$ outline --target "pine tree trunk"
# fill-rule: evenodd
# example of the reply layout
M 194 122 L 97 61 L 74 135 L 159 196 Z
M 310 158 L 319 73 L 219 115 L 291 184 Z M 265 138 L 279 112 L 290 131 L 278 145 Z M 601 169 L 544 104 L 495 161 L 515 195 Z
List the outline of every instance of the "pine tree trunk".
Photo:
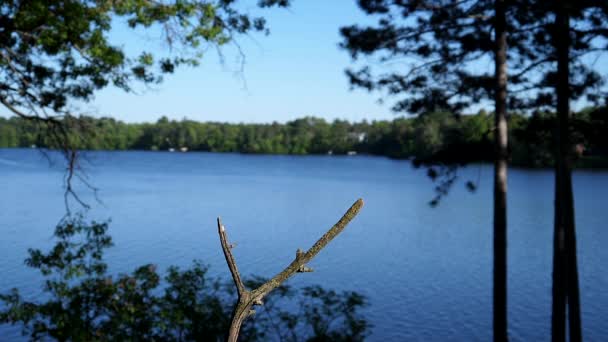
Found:
M 495 0 L 495 7 L 495 96 L 495 132 L 494 136 L 495 144 L 494 189 L 494 247 L 493 290 L 493 319 L 494 341 L 508 341 L 507 322 L 507 163 L 508 153 L 507 146 L 508 142 L 506 112 L 507 88 L 507 65 L 506 61 L 507 55 L 505 8 L 505 0 Z
M 569 17 L 566 6 L 566 0 L 561 0 L 558 5 L 556 16 L 556 30 L 555 41 L 558 65 L 556 90 L 557 96 L 557 111 L 555 171 L 556 176 L 555 185 L 554 257 L 553 276 L 552 341 L 565 341 L 566 331 L 566 308 L 568 308 L 569 331 L 570 341 L 582 341 L 577 259 L 574 205 L 571 169 L 571 146 L 569 136 L 569 118 L 570 114 L 569 101 L 570 96 L 569 77 L 569 48 L 571 44 L 569 34 L 570 28 Z

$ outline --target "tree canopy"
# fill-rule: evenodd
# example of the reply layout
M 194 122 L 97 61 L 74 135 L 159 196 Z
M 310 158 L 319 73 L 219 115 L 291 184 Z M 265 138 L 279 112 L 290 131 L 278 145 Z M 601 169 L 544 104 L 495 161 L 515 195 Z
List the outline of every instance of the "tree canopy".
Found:
M 569 308 L 570 336 L 573 341 L 581 340 L 581 332 L 571 172 L 573 150 L 570 129 L 570 100 L 584 99 L 597 105 L 606 100 L 605 80 L 587 55 L 608 52 L 608 2 L 595 0 L 572 1 L 468 0 L 459 1 L 429 0 L 396 1 L 390 0 L 358 0 L 361 10 L 379 19 L 376 24 L 365 26 L 352 25 L 342 29 L 343 40 L 342 45 L 356 61 L 361 55 L 368 58 L 359 70 L 346 70 L 353 87 L 384 91 L 390 96 L 397 98 L 394 110 L 417 114 L 446 108 L 456 113 L 494 98 L 496 123 L 491 127 L 495 137 L 494 226 L 494 341 L 507 340 L 506 275 L 506 184 L 508 148 L 506 111 L 554 110 L 558 113 L 552 140 L 556 173 L 554 285 L 553 340 L 564 340 L 566 300 Z M 437 187 L 438 199 L 446 193 L 455 180 L 455 166 L 443 166 L 446 156 L 461 157 L 465 154 L 439 152 L 428 161 L 439 165 L 441 184 Z M 436 179 L 438 172 L 432 166 L 428 174 Z M 496 66 L 492 74 L 489 64 Z
M 0 82 L 0 101 L 15 114 L 23 116 L 47 116 L 53 114 L 70 114 L 70 103 L 74 100 L 90 100 L 96 90 L 112 85 L 127 91 L 132 91 L 133 82 L 156 83 L 162 81 L 162 75 L 173 72 L 176 67 L 182 65 L 197 65 L 205 50 L 211 47 L 219 47 L 233 41 L 236 35 L 256 31 L 269 32 L 265 20 L 261 17 L 252 17 L 238 11 L 233 0 L 211 1 L 139 1 L 131 0 L 111 1 L 107 0 L 95 1 L 72 0 L 66 1 L 51 1 L 45 0 L 23 1 L 10 0 L 0 3 L 0 44 L 1 50 L 0 71 L 2 78 Z M 130 28 L 158 29 L 162 34 L 162 38 L 171 49 L 165 56 L 155 56 L 151 51 L 140 51 L 134 54 L 128 54 L 124 47 L 111 43 L 108 34 L 117 20 L 124 20 Z M 258 3 L 265 8 L 274 5 L 285 6 L 289 3 L 285 0 L 265 0 Z
M 363 66 L 357 69 L 348 69 L 347 74 L 352 86 L 383 92 L 396 99 L 393 110 L 417 114 L 439 108 L 452 110 L 456 113 L 493 97 L 493 35 L 494 1 L 479 0 L 447 1 L 441 0 L 429 1 L 358 0 L 359 7 L 367 14 L 377 19 L 376 25 L 353 25 L 342 28 L 342 47 L 348 51 L 355 60 L 361 60 Z M 556 99 L 554 90 L 557 60 L 553 43 L 555 7 L 552 1 L 506 1 L 505 12 L 506 17 L 508 80 L 508 107 L 510 111 L 522 110 L 555 109 Z M 571 54 L 571 100 L 585 98 L 592 103 L 601 104 L 606 96 L 605 81 L 594 61 L 598 54 L 608 50 L 608 32 L 606 26 L 608 11 L 605 1 L 586 0 L 582 1 L 568 1 L 569 10 L 573 23 L 570 34 L 574 39 Z

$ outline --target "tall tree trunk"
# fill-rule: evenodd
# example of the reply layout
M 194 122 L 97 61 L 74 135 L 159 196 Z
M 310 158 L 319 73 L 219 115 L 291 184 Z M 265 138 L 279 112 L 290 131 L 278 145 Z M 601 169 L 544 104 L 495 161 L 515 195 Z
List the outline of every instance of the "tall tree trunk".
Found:
M 556 13 L 555 42 L 557 56 L 557 83 L 556 87 L 557 99 L 557 110 L 555 172 L 556 177 L 555 184 L 554 260 L 553 273 L 552 341 L 565 341 L 566 331 L 566 308 L 568 308 L 569 331 L 570 341 L 582 341 L 577 259 L 574 205 L 571 170 L 571 146 L 569 136 L 569 119 L 570 113 L 569 100 L 570 96 L 569 75 L 570 20 L 566 5 L 567 0 L 562 0 L 558 4 Z
M 494 315 L 493 319 L 494 341 L 508 341 L 507 322 L 507 163 L 508 153 L 507 146 L 508 145 L 506 111 L 507 87 L 507 65 L 506 60 L 507 56 L 505 0 L 495 0 L 495 129 L 495 135 L 494 196 L 494 247 L 493 290 L 493 307 Z

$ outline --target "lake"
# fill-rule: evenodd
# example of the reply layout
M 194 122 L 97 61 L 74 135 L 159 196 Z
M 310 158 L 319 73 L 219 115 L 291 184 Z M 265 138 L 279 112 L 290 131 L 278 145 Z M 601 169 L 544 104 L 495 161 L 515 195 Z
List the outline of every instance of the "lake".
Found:
M 79 191 L 93 207 L 89 216 L 111 220 L 110 231 L 116 244 L 106 255 L 113 272 L 128 272 L 140 264 L 155 263 L 162 270 L 171 265 L 189 266 L 194 258 L 210 265 L 212 274 L 230 277 L 217 237 L 216 216 L 221 216 L 232 241 L 238 243 L 234 251 L 241 273 L 271 277 L 292 261 L 297 248 L 308 249 L 358 198 L 363 198 L 366 204 L 357 218 L 309 264 L 316 272 L 299 274 L 288 282 L 293 285 L 319 284 L 329 288 L 359 291 L 369 298 L 371 305 L 363 311 L 373 326 L 370 341 L 491 341 L 492 331 L 492 166 L 473 165 L 459 172 L 460 181 L 436 209 L 426 205 L 433 196 L 433 184 L 422 170 L 413 169 L 410 162 L 363 156 L 283 156 L 195 153 L 141 152 L 89 152 L 84 163 L 90 182 L 99 188 L 100 204 L 84 188 Z M 549 170 L 510 169 L 509 176 L 508 251 L 509 333 L 513 341 L 550 341 L 553 198 L 553 173 Z M 42 292 L 36 272 L 23 266 L 28 247 L 44 248 L 52 245 L 52 230 L 64 213 L 62 161 L 51 164 L 38 150 L 0 149 L 0 275 L 0 291 L 15 287 L 34 297 Z M 574 174 L 583 329 L 584 340 L 601 341 L 608 335 L 608 325 L 605 320 L 608 313 L 608 228 L 608 172 L 578 171 Z M 13 340 L 19 337 L 19 329 L 0 325 L 0 340 Z M 464 181 L 480 179 L 477 193 L 466 192 Z

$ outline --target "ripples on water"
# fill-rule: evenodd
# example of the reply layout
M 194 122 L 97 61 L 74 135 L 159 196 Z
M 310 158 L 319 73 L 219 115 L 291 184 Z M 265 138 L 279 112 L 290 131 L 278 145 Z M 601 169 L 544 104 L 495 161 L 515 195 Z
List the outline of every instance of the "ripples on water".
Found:
M 475 179 L 481 171 L 480 190 L 474 194 L 467 193 L 461 181 L 438 208 L 432 209 L 425 204 L 432 198 L 432 184 L 421 170 L 414 170 L 409 162 L 370 157 L 307 156 L 303 157 L 199 153 L 91 152 L 87 163 L 89 178 L 100 190 L 101 204 L 94 203 L 92 217 L 112 219 L 111 230 L 116 245 L 106 256 L 114 272 L 126 272 L 143 263 L 156 263 L 162 268 L 174 264 L 186 266 L 195 258 L 211 265 L 212 274 L 228 277 L 214 224 L 219 214 L 229 230 L 231 239 L 239 244 L 234 253 L 242 273 L 271 276 L 291 261 L 297 248 L 307 248 L 336 221 L 358 197 L 365 198 L 366 206 L 350 226 L 311 263 L 315 273 L 299 275 L 290 281 L 292 285 L 319 284 L 328 287 L 360 291 L 369 297 L 371 304 L 365 313 L 374 326 L 370 340 L 391 340 L 486 341 L 491 339 L 492 313 L 492 239 L 491 166 L 473 166 L 459 173 L 462 180 Z M 511 169 L 509 175 L 509 329 L 513 340 L 542 341 L 550 338 L 553 179 L 550 171 Z M 28 247 L 50 247 L 52 228 L 63 214 L 62 166 L 60 161 L 52 166 L 35 150 L 0 150 L 0 228 L 3 237 L 0 242 L 0 290 L 16 286 L 32 296 L 40 295 L 41 285 L 34 273 L 22 266 Z M 584 334 L 586 340 L 601 341 L 608 333 L 604 318 L 608 312 L 608 273 L 604 271 L 608 260 L 607 202 L 608 172 L 576 172 L 574 177 Z M 0 340 L 13 340 L 19 330 L 0 326 Z

